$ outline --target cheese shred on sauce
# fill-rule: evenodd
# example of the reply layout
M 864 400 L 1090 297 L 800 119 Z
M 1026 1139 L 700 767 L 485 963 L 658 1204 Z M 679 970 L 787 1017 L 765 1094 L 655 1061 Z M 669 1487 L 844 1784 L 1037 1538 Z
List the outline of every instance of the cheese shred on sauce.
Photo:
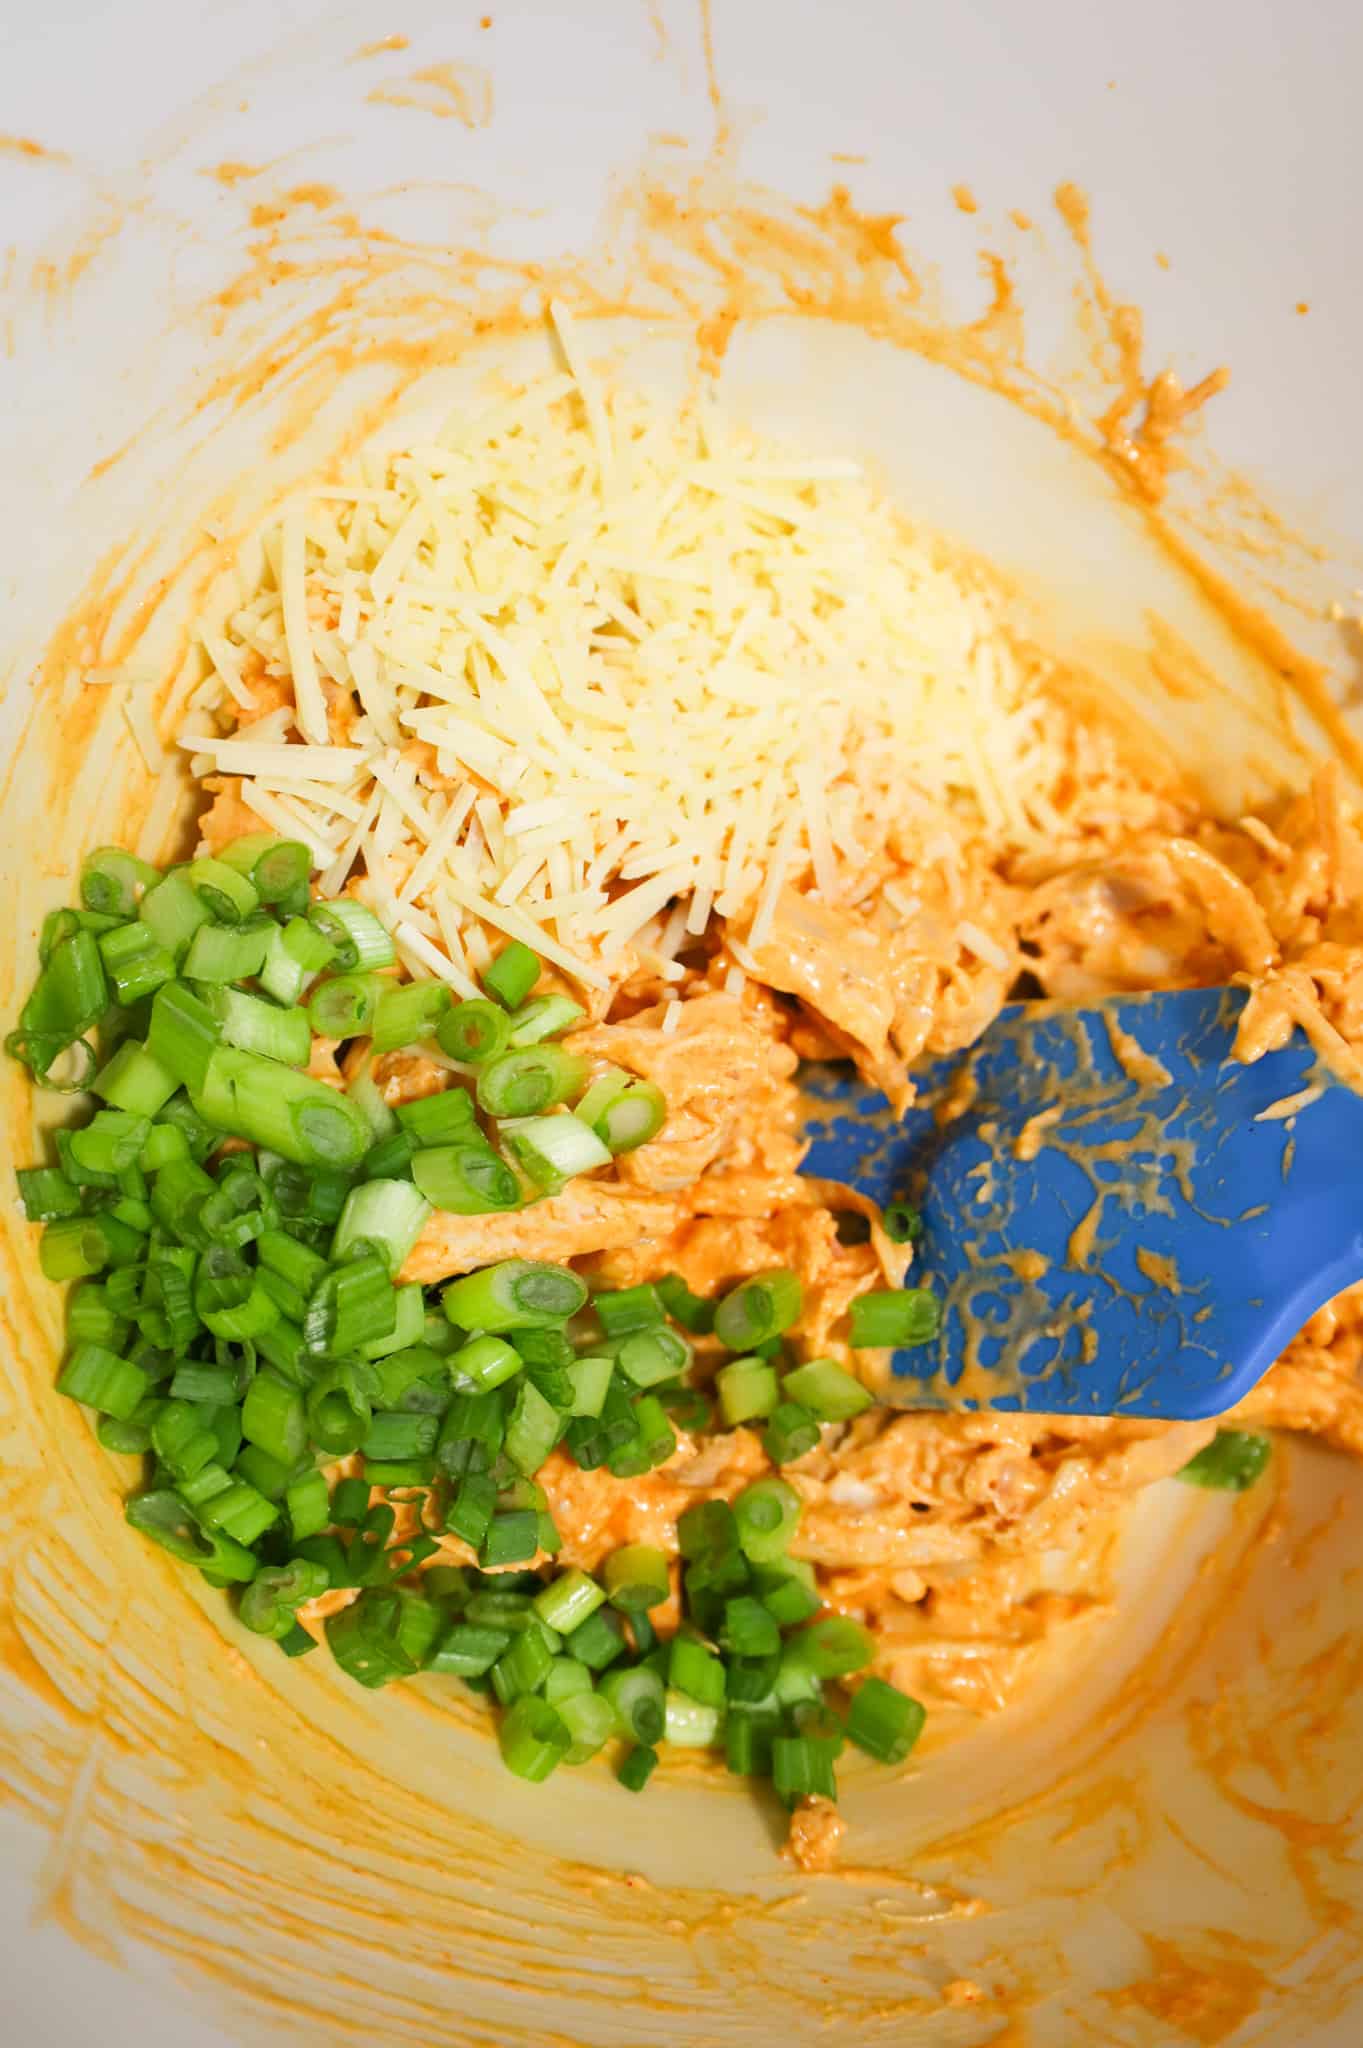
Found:
M 429 966 L 438 952 L 467 980 L 462 951 L 474 931 L 524 939 L 563 972 L 602 989 L 618 979 L 631 945 L 655 941 L 675 902 L 690 905 L 684 929 L 702 932 L 711 915 L 748 925 L 760 946 L 787 881 L 834 902 L 915 799 L 929 816 L 941 805 L 1001 846 L 1045 843 L 1055 762 L 1040 659 L 1010 641 L 993 593 L 917 535 L 853 462 L 800 456 L 724 427 L 700 404 L 679 409 L 609 386 L 586 366 L 580 328 L 561 335 L 572 371 L 497 392 L 428 441 L 359 460 L 351 470 L 292 499 L 246 553 L 255 584 L 199 632 L 229 736 L 184 732 L 199 771 L 238 776 L 248 809 L 324 854 L 329 889 L 355 882 Z

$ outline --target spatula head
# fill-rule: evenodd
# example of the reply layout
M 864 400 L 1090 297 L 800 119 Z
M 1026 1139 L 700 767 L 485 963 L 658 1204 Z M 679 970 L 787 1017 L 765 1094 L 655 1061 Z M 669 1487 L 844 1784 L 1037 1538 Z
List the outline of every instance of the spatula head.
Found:
M 807 1075 L 812 1143 L 805 1171 L 846 1181 L 879 1202 L 917 1201 L 925 1224 L 912 1279 L 935 1289 L 945 1309 L 939 1338 L 894 1355 L 885 1397 L 899 1405 L 1194 1419 L 1224 1412 L 1252 1387 L 1311 1311 L 1363 1273 L 1363 1096 L 1325 1069 L 1299 1031 L 1286 1048 L 1247 1066 L 1230 1057 L 1243 992 L 1218 988 L 1112 999 L 1084 1009 L 1042 1003 L 1008 1008 L 975 1048 L 917 1072 L 920 1100 L 903 1119 L 843 1069 L 815 1068 Z

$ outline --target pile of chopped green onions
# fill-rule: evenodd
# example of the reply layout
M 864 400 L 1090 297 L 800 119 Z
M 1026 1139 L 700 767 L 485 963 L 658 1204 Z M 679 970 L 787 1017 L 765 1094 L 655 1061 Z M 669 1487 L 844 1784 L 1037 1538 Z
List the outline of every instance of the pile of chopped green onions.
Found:
M 94 1094 L 89 1120 L 55 1134 L 55 1160 L 18 1176 L 45 1275 L 72 1284 L 59 1389 L 90 1411 L 103 1446 L 146 1463 L 124 1511 L 133 1528 L 237 1597 L 241 1623 L 296 1657 L 317 1647 L 298 1610 L 336 1588 L 356 1595 L 324 1624 L 335 1662 L 369 1688 L 426 1672 L 455 1677 L 498 1702 L 504 1761 L 531 1781 L 620 1743 L 619 1782 L 640 1790 L 664 1745 L 721 1749 L 735 1774 L 769 1777 L 784 1802 L 836 1794 L 834 1763 L 846 1740 L 892 1764 L 909 1753 L 924 1718 L 917 1703 L 875 1677 L 845 1689 L 871 1662 L 873 1639 L 855 1620 L 824 1612 L 811 1567 L 789 1556 L 800 1497 L 777 1473 L 681 1515 L 679 1585 L 660 1549 L 632 1544 L 606 1558 L 599 1576 L 553 1566 L 562 1542 L 539 1476 L 552 1451 L 626 1479 L 667 1463 L 686 1428 L 755 1426 L 774 1465 L 790 1464 L 872 1404 L 863 1384 L 831 1358 L 791 1363 L 783 1340 L 803 1309 L 799 1277 L 782 1269 L 752 1276 L 711 1302 L 676 1277 L 594 1296 L 569 1267 L 510 1259 L 427 1290 L 400 1274 L 433 1209 L 477 1216 L 526 1207 L 656 1135 L 666 1112 L 659 1090 L 615 1067 L 596 1072 L 557 1041 L 584 1013 L 564 994 L 535 995 L 542 963 L 514 941 L 488 967 L 483 997 L 456 1003 L 442 982 L 397 980 L 391 937 L 361 903 L 312 899 L 306 848 L 260 834 L 163 873 L 112 847 L 88 857 L 80 903 L 45 920 L 38 982 L 7 1045 L 40 1085 Z M 865 1296 L 853 1308 L 854 1343 L 922 1342 L 935 1329 L 935 1298 L 913 1288 Z M 390 1110 L 370 1072 L 372 1056 L 434 1044 L 455 1069 L 448 1087 Z M 308 1074 L 315 1037 L 369 1040 L 369 1054 L 345 1090 Z M 694 1337 L 712 1339 L 729 1354 L 706 1393 L 691 1380 Z M 467 1546 L 477 1565 L 435 1563 L 442 1530 Z M 651 1617 L 677 1593 L 682 1623 L 664 1638 Z

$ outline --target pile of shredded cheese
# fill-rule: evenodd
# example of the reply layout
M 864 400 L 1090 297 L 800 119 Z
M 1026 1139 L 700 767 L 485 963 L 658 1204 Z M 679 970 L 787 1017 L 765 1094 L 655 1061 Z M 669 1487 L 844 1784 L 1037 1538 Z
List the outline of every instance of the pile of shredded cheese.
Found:
M 231 704 L 238 731 L 220 738 L 200 712 L 181 736 L 198 773 L 241 777 L 241 798 L 264 823 L 312 846 L 330 894 L 350 881 L 396 931 L 407 961 L 469 993 L 493 933 L 519 937 L 584 985 L 606 988 L 648 946 L 665 960 L 717 914 L 761 944 L 783 881 L 801 882 L 831 902 L 917 799 L 974 821 L 996 845 L 1035 844 L 1048 833 L 1046 728 L 1036 676 L 1000 629 L 996 601 L 920 538 L 852 460 L 807 459 L 722 426 L 702 403 L 679 409 L 604 384 L 581 360 L 578 336 L 559 318 L 568 370 L 490 394 L 427 442 L 368 458 L 291 500 L 260 537 L 256 586 L 223 618 L 201 627 L 214 694 Z

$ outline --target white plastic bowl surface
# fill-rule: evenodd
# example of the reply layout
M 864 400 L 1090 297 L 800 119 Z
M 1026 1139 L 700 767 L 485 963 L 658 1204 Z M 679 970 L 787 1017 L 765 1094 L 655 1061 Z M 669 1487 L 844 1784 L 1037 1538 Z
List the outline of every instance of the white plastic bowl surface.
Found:
M 26 974 L 39 912 L 61 894 L 75 839 L 113 836 L 137 776 L 130 745 L 100 724 L 73 779 L 49 728 L 81 698 L 50 666 L 32 725 L 35 666 L 110 551 L 136 535 L 154 543 L 130 583 L 134 602 L 244 474 L 262 494 L 329 452 L 365 379 L 349 361 L 309 433 L 269 452 L 283 410 L 209 395 L 286 304 L 292 319 L 336 290 L 322 270 L 205 319 L 205 302 L 244 271 L 253 205 L 314 184 L 401 236 L 454 246 L 483 229 L 499 257 L 552 261 L 607 240 L 612 195 L 645 163 L 742 180 L 816 206 L 842 181 L 864 209 L 904 214 L 903 246 L 940 272 L 943 302 L 983 311 L 982 244 L 1015 260 L 1033 350 L 1072 317 L 1053 187 L 1074 178 L 1089 192 L 1103 273 L 1146 312 L 1149 359 L 1192 381 L 1223 360 L 1235 373 L 1208 434 L 1325 553 L 1281 545 L 1278 610 L 1349 691 L 1358 639 L 1292 604 L 1350 598 L 1363 556 L 1357 110 L 1363 15 L 1331 5 L 1110 5 L 714 0 L 712 74 L 705 16 L 686 0 L 483 0 L 483 11 L 401 0 L 397 11 L 245 0 L 194 10 L 162 0 L 70 1 L 6 24 L 0 111 L 0 730 L 28 740 L 0 801 L 6 892 L 0 994 Z M 265 1874 L 244 1864 L 171 1958 L 161 1904 L 119 1890 L 119 1807 L 138 1765 L 114 1745 L 32 1741 L 45 1789 L 0 1811 L 0 1940 L 6 2037 L 56 2047 L 86 2035 L 191 2048 L 284 2036 L 442 2043 L 804 2041 L 942 2048 L 1281 2043 L 1340 2048 L 1361 2038 L 1363 1705 L 1354 1659 L 1363 1474 L 1318 1451 L 1284 1456 L 1279 1491 L 1228 1527 L 1223 1505 L 1163 1489 L 1135 1515 L 1121 1614 L 1093 1638 L 1082 1667 L 893 1785 L 858 1775 L 847 1796 L 859 1873 L 801 1896 L 747 1807 L 708 1780 L 628 1803 L 586 1773 L 545 1795 L 505 1782 L 480 1737 L 387 1697 L 385 1727 L 311 1678 L 263 1664 L 284 1728 L 318 1717 L 316 1830 L 346 1860 L 331 1795 L 348 1744 L 374 1744 L 404 1802 L 440 1802 L 449 1863 L 475 1859 L 493 1829 L 508 1861 L 578 1872 L 570 1897 L 497 1947 L 467 1901 L 436 1969 L 406 1957 L 417 1893 L 396 1887 L 380 1967 L 358 1922 L 305 1933 L 320 1974 L 356 1976 L 354 2025 L 271 2012 L 232 1948 Z M 1116 492 L 1052 434 L 948 370 L 842 330 L 773 324 L 735 341 L 724 387 L 738 409 L 880 459 L 915 512 L 1000 561 L 1048 602 L 1075 646 L 1134 645 L 1154 609 L 1244 692 L 1243 718 L 1170 734 L 1235 780 L 1266 672 L 1192 596 Z M 103 1485 L 89 1529 L 117 1523 L 108 1477 L 48 1401 L 26 1409 L 53 1319 L 12 1258 L 3 1423 L 17 1473 L 49 1476 L 52 1514 Z M 240 1828 L 256 1764 L 248 1745 L 226 1772 L 237 1669 L 206 1600 L 193 1614 L 198 1696 L 211 1689 L 223 1786 L 165 1782 L 164 1838 Z M 170 1660 L 186 1595 L 166 1573 L 146 1590 Z M 620 1938 L 637 1909 L 657 1944 L 633 1972 Z M 674 330 L 651 342 L 651 374 L 673 376 L 685 347 Z M 24 1157 L 31 1113 L 10 1084 L 12 1159 Z M 9 1588 L 22 1641 L 31 1592 L 11 1552 Z M 20 1681 L 0 1693 L 0 1726 L 20 1726 Z M 962 1978 L 985 1990 L 974 2007 L 944 1999 Z M 716 165 L 713 75 L 729 127 Z M 620 1873 L 640 1873 L 652 1905 L 635 1904 Z M 115 1570 L 142 1569 L 111 1534 Z

